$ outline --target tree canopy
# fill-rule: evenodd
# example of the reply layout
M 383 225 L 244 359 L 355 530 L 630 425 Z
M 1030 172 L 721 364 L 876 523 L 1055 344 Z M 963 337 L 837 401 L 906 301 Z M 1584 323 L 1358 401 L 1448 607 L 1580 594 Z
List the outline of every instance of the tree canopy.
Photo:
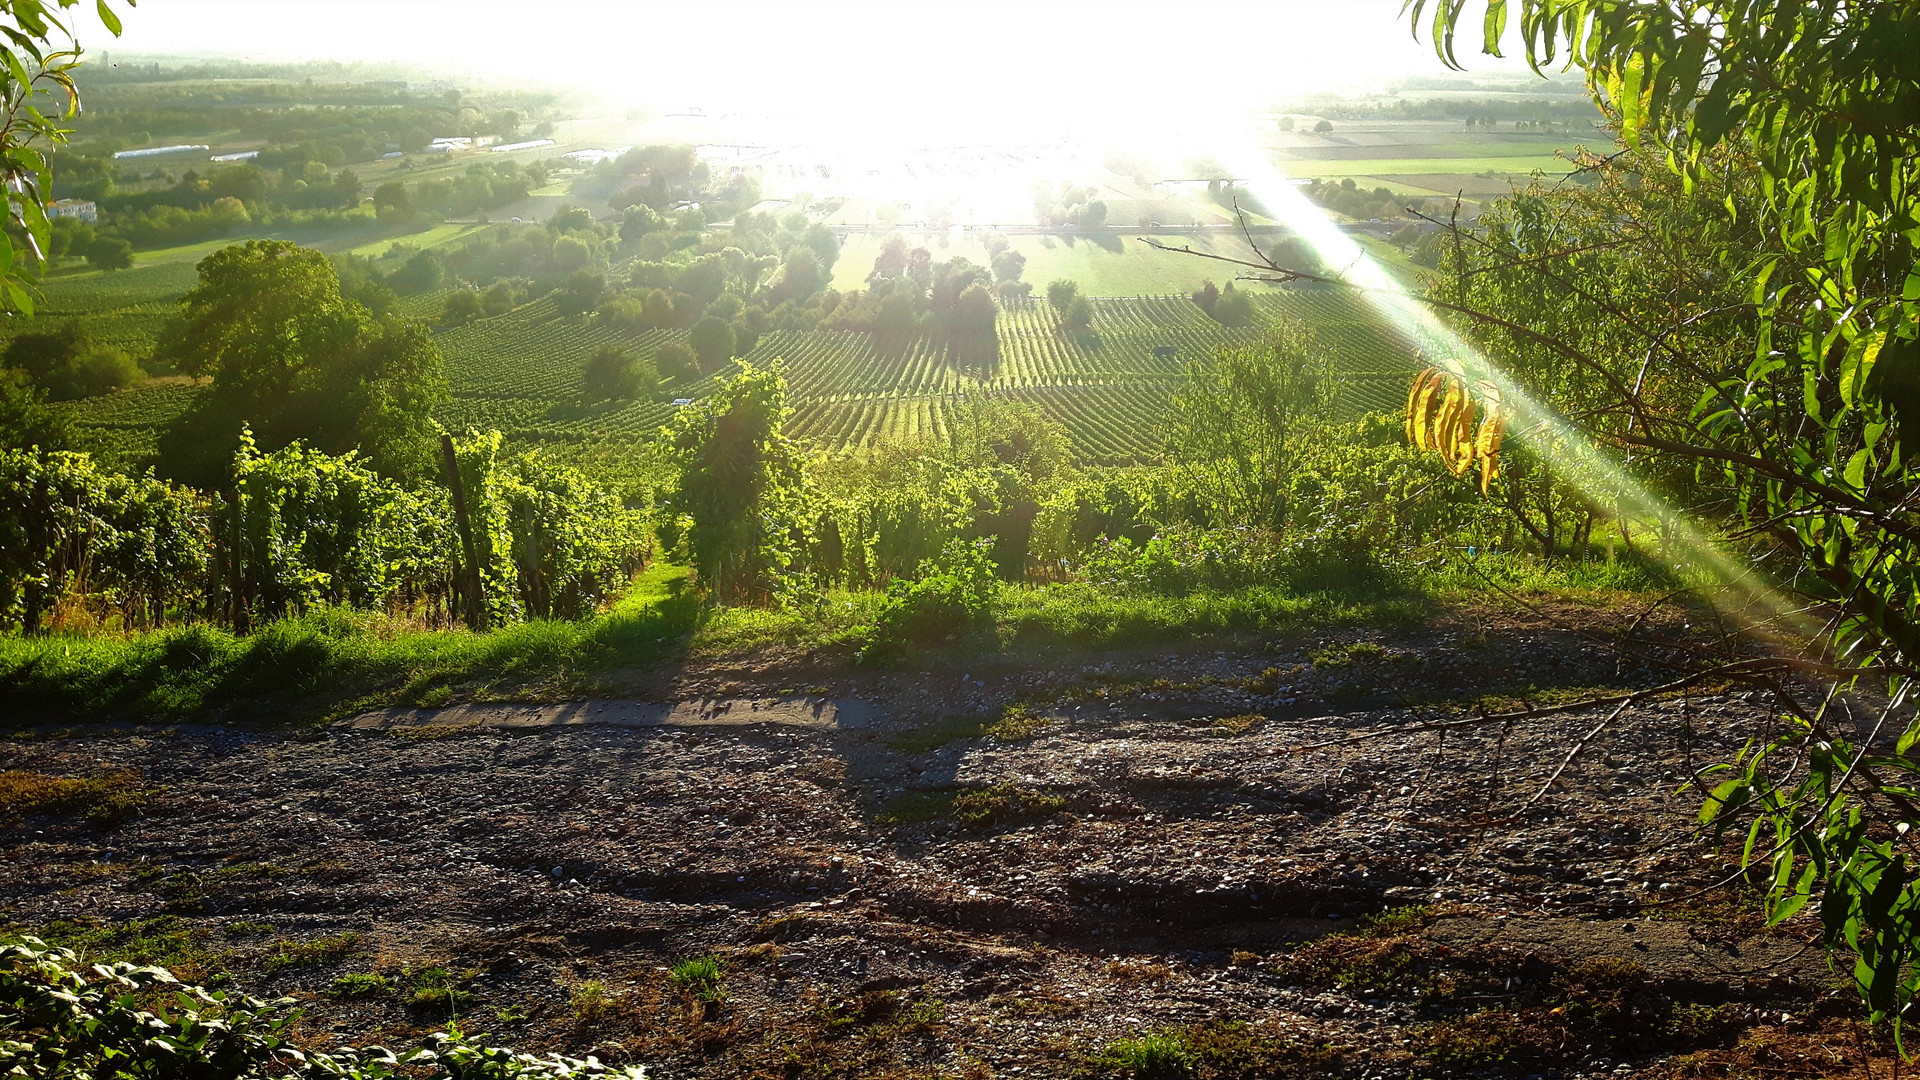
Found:
M 221 249 L 200 262 L 198 283 L 183 299 L 179 313 L 163 332 L 157 352 L 186 373 L 211 376 L 211 384 L 196 404 L 162 439 L 162 465 L 180 479 L 215 486 L 238 443 L 241 424 L 251 424 L 258 445 L 270 452 L 299 438 L 330 454 L 358 448 L 381 471 L 402 477 L 432 468 L 430 411 L 446 394 L 440 354 L 423 326 L 391 319 L 377 322 L 363 306 L 340 295 L 339 278 L 324 255 L 284 241 L 255 240 Z

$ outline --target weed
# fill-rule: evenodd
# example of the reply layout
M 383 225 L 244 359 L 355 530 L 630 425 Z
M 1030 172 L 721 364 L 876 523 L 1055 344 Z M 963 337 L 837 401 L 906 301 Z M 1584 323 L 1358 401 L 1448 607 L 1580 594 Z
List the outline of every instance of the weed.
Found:
M 1301 1044 L 1257 1025 L 1240 1022 L 1207 1021 L 1181 1029 L 1179 1035 L 1198 1067 L 1211 1076 L 1314 1079 L 1345 1074 L 1340 1053 L 1326 1046 Z
M 342 975 L 336 978 L 329 987 L 328 996 L 336 1000 L 362 1000 L 386 997 L 394 991 L 394 983 L 387 977 L 373 972 L 361 972 Z
M 678 961 L 670 970 L 670 980 L 677 989 L 703 1002 L 717 1002 L 725 999 L 726 992 L 722 979 L 722 964 L 719 958 L 714 956 L 705 956 Z
M 1042 816 L 1058 812 L 1066 806 L 1064 798 L 1016 786 L 1010 783 L 1004 783 L 991 788 L 969 790 L 952 797 L 951 812 L 960 823 L 970 828 L 980 829 L 1022 818 Z
M 1495 1064 L 1529 1065 L 1557 1063 L 1564 1031 L 1556 1025 L 1539 1023 L 1538 1018 L 1507 1007 L 1494 1006 L 1463 1016 L 1423 1026 L 1415 1035 L 1415 1050 L 1425 1059 L 1436 1064 L 1466 1068 L 1483 1068 Z
M 1195 1074 L 1195 1056 L 1180 1031 L 1160 1030 L 1113 1041 L 1094 1061 L 1095 1066 L 1138 1080 L 1182 1080 Z
M 321 966 L 338 962 L 356 948 L 360 941 L 360 934 L 350 931 L 302 942 L 285 938 L 275 943 L 274 950 L 264 967 L 268 974 L 287 968 Z
M 1247 713 L 1232 716 L 1216 718 L 1210 726 L 1212 730 L 1225 735 L 1236 736 L 1245 734 L 1267 718 L 1261 713 Z
M 582 1025 L 592 1024 L 603 1018 L 614 1007 L 615 997 L 609 993 L 604 983 L 597 980 L 589 980 L 574 987 L 569 997 L 569 1006 L 576 1023 Z
M 527 1021 L 530 1017 L 530 1012 L 526 1007 L 519 1005 L 509 1005 L 499 1010 L 496 1014 L 496 1021 L 500 1023 L 521 1023 Z
M 88 778 L 59 778 L 31 771 L 13 770 L 0 773 L 0 821 L 32 814 L 50 814 L 83 816 L 92 823 L 102 826 L 116 825 L 148 804 L 152 793 L 134 788 L 138 776 L 123 770 Z
M 1385 910 L 1364 917 L 1360 923 L 1361 933 L 1376 937 L 1397 934 L 1412 933 L 1424 928 L 1430 920 L 1429 909 L 1424 905 L 1409 905 Z
M 457 986 L 458 978 L 443 967 L 434 966 L 415 972 L 409 970 L 403 973 L 411 988 L 407 1002 L 415 1008 L 456 1010 L 468 1007 L 473 1002 L 473 994 Z
M 250 937 L 270 933 L 277 928 L 271 923 L 241 920 L 228 924 L 223 928 L 228 937 Z
M 944 1022 L 944 1003 L 936 998 L 925 998 L 915 1002 L 907 1012 L 902 1023 L 903 1030 L 914 1033 L 923 1033 L 930 1032 Z
M 1163 963 L 1115 960 L 1107 963 L 1104 967 L 1105 974 L 1121 982 L 1165 982 L 1172 977 L 1171 967 Z
M 987 1000 L 989 1004 L 1014 1016 L 1071 1017 L 1084 1011 L 1084 1005 L 1072 998 L 1066 997 L 1053 987 L 1041 986 L 993 997 Z
M 1033 738 L 1054 722 L 1026 706 L 1015 704 L 1005 708 L 1000 717 L 983 728 L 983 734 L 1003 742 L 1021 741 Z
M 893 1019 L 902 1011 L 901 995 L 895 991 L 871 991 L 843 1000 L 823 1004 L 819 1012 L 827 1030 L 830 1034 L 852 1028 L 873 1026 Z
M 755 931 L 757 937 L 769 942 L 790 942 L 800 937 L 812 924 L 805 916 L 788 913 L 765 920 L 756 926 Z

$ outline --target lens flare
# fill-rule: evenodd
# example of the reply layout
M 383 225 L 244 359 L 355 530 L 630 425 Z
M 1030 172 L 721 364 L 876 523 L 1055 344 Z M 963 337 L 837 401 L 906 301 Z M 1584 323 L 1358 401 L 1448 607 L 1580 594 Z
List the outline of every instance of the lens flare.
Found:
M 1223 159 L 1267 210 L 1312 249 L 1333 276 L 1359 292 L 1377 317 L 1402 332 L 1433 365 L 1452 369 L 1468 383 L 1490 383 L 1511 420 L 1511 436 L 1549 447 L 1558 467 L 1590 500 L 1616 507 L 1620 518 L 1659 521 L 1669 541 L 1661 555 L 1670 565 L 1702 571 L 1725 589 L 1715 602 L 1724 610 L 1741 610 L 1763 622 L 1784 623 L 1803 636 L 1817 629 L 1781 594 L 1758 579 L 1752 567 L 1744 565 L 1694 526 L 1687 513 L 1641 483 L 1621 462 L 1510 378 L 1496 363 L 1461 336 L 1309 199 L 1256 147 L 1243 147 Z

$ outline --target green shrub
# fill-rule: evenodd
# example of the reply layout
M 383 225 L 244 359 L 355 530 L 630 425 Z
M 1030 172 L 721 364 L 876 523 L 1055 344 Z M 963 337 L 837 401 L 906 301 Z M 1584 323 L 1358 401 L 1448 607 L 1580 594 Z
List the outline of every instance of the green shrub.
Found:
M 869 651 L 870 655 L 894 654 L 909 645 L 941 641 L 955 637 L 962 631 L 990 620 L 998 590 L 989 541 L 954 541 L 949 541 L 940 554 L 914 580 L 896 580 L 888 586 L 886 598 L 878 614 Z

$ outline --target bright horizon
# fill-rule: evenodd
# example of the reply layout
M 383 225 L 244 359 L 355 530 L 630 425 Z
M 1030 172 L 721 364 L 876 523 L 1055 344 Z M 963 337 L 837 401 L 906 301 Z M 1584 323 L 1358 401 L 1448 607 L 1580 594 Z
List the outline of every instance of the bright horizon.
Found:
M 1271 100 L 1320 91 L 1356 93 L 1414 75 L 1444 73 L 1426 41 L 1414 41 L 1396 0 L 1211 0 L 1175 8 L 1129 0 L 1100 4 L 1063 0 L 1039 4 L 926 2 L 889 4 L 846 0 L 804 5 L 748 0 L 698 4 L 558 0 L 535 7 L 492 0 L 445 2 L 152 0 L 134 9 L 116 3 L 126 32 L 115 40 L 85 5 L 75 23 L 81 42 L 96 63 L 103 53 L 221 57 L 258 61 L 319 60 L 409 63 L 503 83 L 574 87 L 599 96 L 615 108 L 687 106 L 810 117 L 846 137 L 891 135 L 964 141 L 992 134 L 1000 140 L 1151 130 L 1192 133 Z M 1475 52 L 1469 64 L 1472 75 L 1512 75 L 1525 67 Z M 544 15 L 540 26 L 525 25 L 530 9 Z

